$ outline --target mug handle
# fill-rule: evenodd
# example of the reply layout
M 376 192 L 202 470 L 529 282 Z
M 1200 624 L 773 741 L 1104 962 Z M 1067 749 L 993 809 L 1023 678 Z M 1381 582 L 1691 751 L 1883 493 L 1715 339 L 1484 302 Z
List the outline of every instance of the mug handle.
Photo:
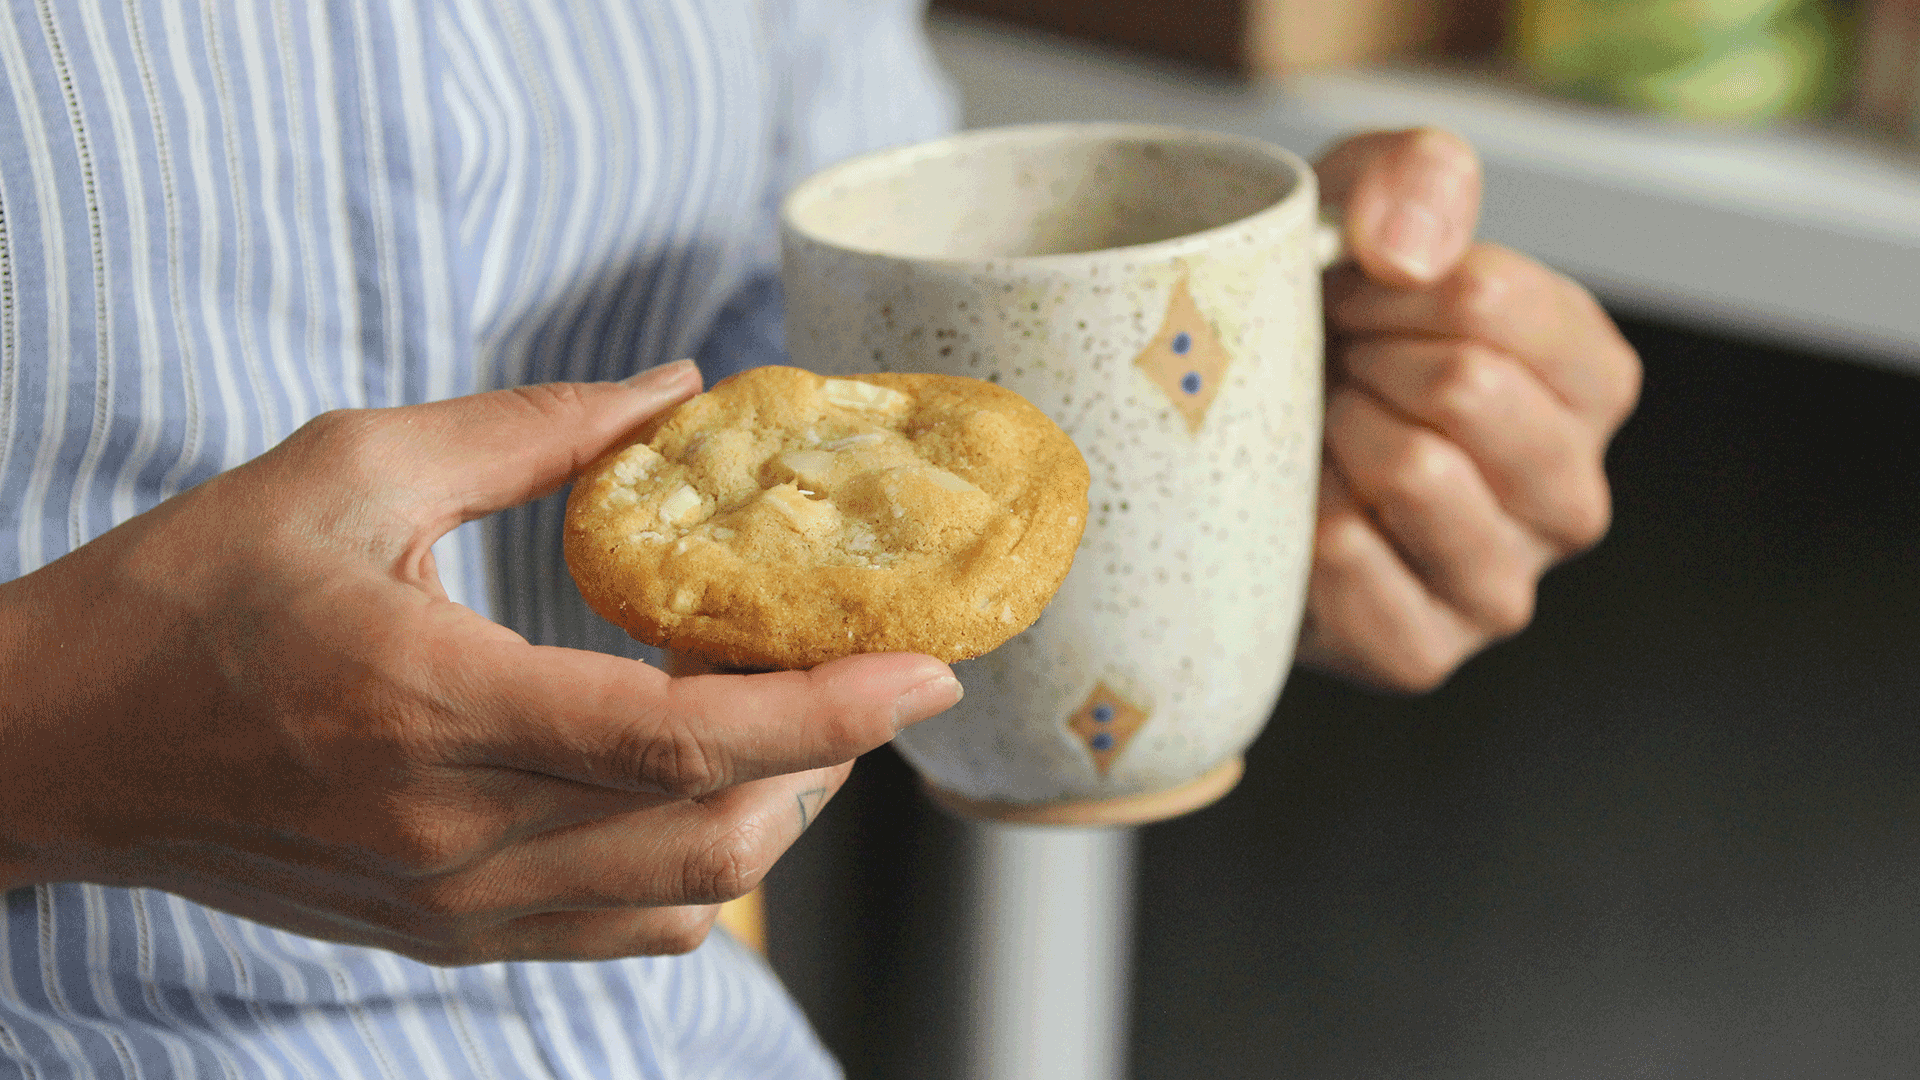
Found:
M 1314 228 L 1313 237 L 1313 250 L 1317 267 L 1323 271 L 1346 260 L 1347 254 L 1343 235 L 1342 222 L 1336 210 L 1322 208 Z

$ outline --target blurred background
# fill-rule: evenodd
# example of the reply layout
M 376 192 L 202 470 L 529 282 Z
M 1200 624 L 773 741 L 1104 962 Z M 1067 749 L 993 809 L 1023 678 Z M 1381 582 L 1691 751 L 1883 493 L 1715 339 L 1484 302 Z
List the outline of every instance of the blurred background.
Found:
M 1531 253 L 1594 288 L 1643 354 L 1644 400 L 1609 455 L 1617 522 L 1599 549 L 1547 577 L 1533 629 L 1475 659 L 1435 695 L 1393 698 L 1296 671 L 1237 791 L 1211 810 L 1139 831 L 1121 850 L 1120 894 L 1084 897 L 1089 919 L 1120 919 L 1124 954 L 1089 977 L 1117 1016 L 1108 1053 L 1030 1073 L 1076 1077 L 1504 1080 L 1605 1077 L 1867 1078 L 1920 1076 L 1920 302 L 1920 0 L 941 0 L 928 29 L 975 126 L 1047 119 L 1146 119 L 1255 134 L 1309 155 L 1353 130 L 1433 123 L 1468 135 L 1487 161 L 1485 237 Z M 768 882 L 769 956 L 854 1078 L 1015 1077 L 968 1042 L 983 999 L 1014 999 L 1043 1014 L 1063 991 L 979 984 L 980 833 L 932 810 L 897 757 L 877 752 Z

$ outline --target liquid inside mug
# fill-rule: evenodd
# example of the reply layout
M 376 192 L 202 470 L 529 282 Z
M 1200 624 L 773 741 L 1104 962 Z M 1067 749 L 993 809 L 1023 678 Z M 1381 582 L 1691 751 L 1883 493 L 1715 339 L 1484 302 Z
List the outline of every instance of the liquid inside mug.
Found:
M 1313 171 L 1287 150 L 1232 135 L 1147 125 L 1051 124 L 980 130 L 851 159 L 804 180 L 781 208 L 788 343 L 794 363 L 821 373 L 942 372 L 990 380 L 1021 393 L 1058 422 L 1084 453 L 1092 473 L 1089 521 L 1073 567 L 1057 597 L 1033 626 L 991 654 L 955 665 L 967 695 L 953 711 L 904 731 L 896 743 L 940 803 L 968 816 L 1033 823 L 1128 824 L 1163 819 L 1212 803 L 1238 782 L 1243 752 L 1270 715 L 1293 658 L 1309 569 L 1323 413 L 1320 271 L 1336 254 L 1337 235 L 1319 220 Z

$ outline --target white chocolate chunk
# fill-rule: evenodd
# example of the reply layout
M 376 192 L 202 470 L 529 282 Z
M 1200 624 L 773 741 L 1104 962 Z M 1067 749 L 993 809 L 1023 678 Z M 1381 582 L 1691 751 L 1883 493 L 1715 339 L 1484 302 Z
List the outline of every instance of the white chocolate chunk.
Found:
M 762 499 L 783 516 L 796 530 L 806 535 L 818 536 L 837 528 L 839 511 L 830 502 L 810 499 L 791 482 L 767 489 L 762 494 Z
M 616 508 L 634 505 L 639 501 L 637 493 L 630 487 L 615 487 L 608 491 L 603 500 L 604 504 L 610 508 Z
M 700 511 L 703 505 L 700 495 L 689 485 L 683 483 L 663 500 L 659 508 L 660 519 L 669 524 L 681 524 Z
M 880 411 L 894 411 L 904 408 L 909 402 L 907 396 L 893 389 L 857 380 L 831 378 L 824 381 L 823 395 L 829 403 L 844 407 Z
M 710 533 L 714 540 L 723 542 L 733 539 L 737 534 L 735 530 L 722 526 L 715 525 L 711 528 Z
M 780 458 L 780 463 L 792 472 L 800 485 L 815 491 L 831 491 L 832 481 L 840 463 L 839 458 L 832 452 L 820 450 L 803 450 L 787 453 Z
M 681 586 L 674 594 L 669 602 L 669 609 L 676 614 L 687 615 L 693 614 L 697 610 L 700 594 L 690 586 Z
M 870 445 L 883 441 L 886 437 L 883 433 L 876 431 L 870 431 L 844 437 L 825 444 L 825 449 L 829 451 L 840 451 L 852 448 Z
M 980 490 L 974 485 L 959 476 L 948 471 L 937 467 L 929 467 L 925 470 L 929 478 L 938 486 L 948 491 L 957 492 L 976 492 Z
M 663 543 L 669 538 L 665 535 L 653 530 L 645 530 L 629 534 L 627 538 L 629 543 Z
M 624 450 L 615 460 L 610 471 L 618 483 L 631 487 L 639 480 L 648 477 L 665 459 L 644 443 L 637 443 Z

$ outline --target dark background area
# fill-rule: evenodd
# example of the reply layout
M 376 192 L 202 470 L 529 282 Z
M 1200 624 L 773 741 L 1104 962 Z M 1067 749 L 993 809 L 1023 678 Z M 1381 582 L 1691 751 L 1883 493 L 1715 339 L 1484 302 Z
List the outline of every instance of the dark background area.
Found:
M 1643 401 L 1610 453 L 1616 524 L 1600 548 L 1546 578 L 1534 627 L 1472 662 L 1432 696 L 1397 699 L 1298 671 L 1248 761 L 1248 779 L 1216 808 L 1143 831 L 1131 1064 L 1135 1077 L 1476 1080 L 1607 1077 L 1864 1078 L 1920 1076 L 1920 513 L 1920 379 L 1628 320 L 1648 370 Z M 865 761 L 832 809 L 777 870 L 769 888 L 774 962 L 855 1079 L 948 1076 L 955 964 L 957 826 L 920 800 L 905 766 L 884 750 Z

